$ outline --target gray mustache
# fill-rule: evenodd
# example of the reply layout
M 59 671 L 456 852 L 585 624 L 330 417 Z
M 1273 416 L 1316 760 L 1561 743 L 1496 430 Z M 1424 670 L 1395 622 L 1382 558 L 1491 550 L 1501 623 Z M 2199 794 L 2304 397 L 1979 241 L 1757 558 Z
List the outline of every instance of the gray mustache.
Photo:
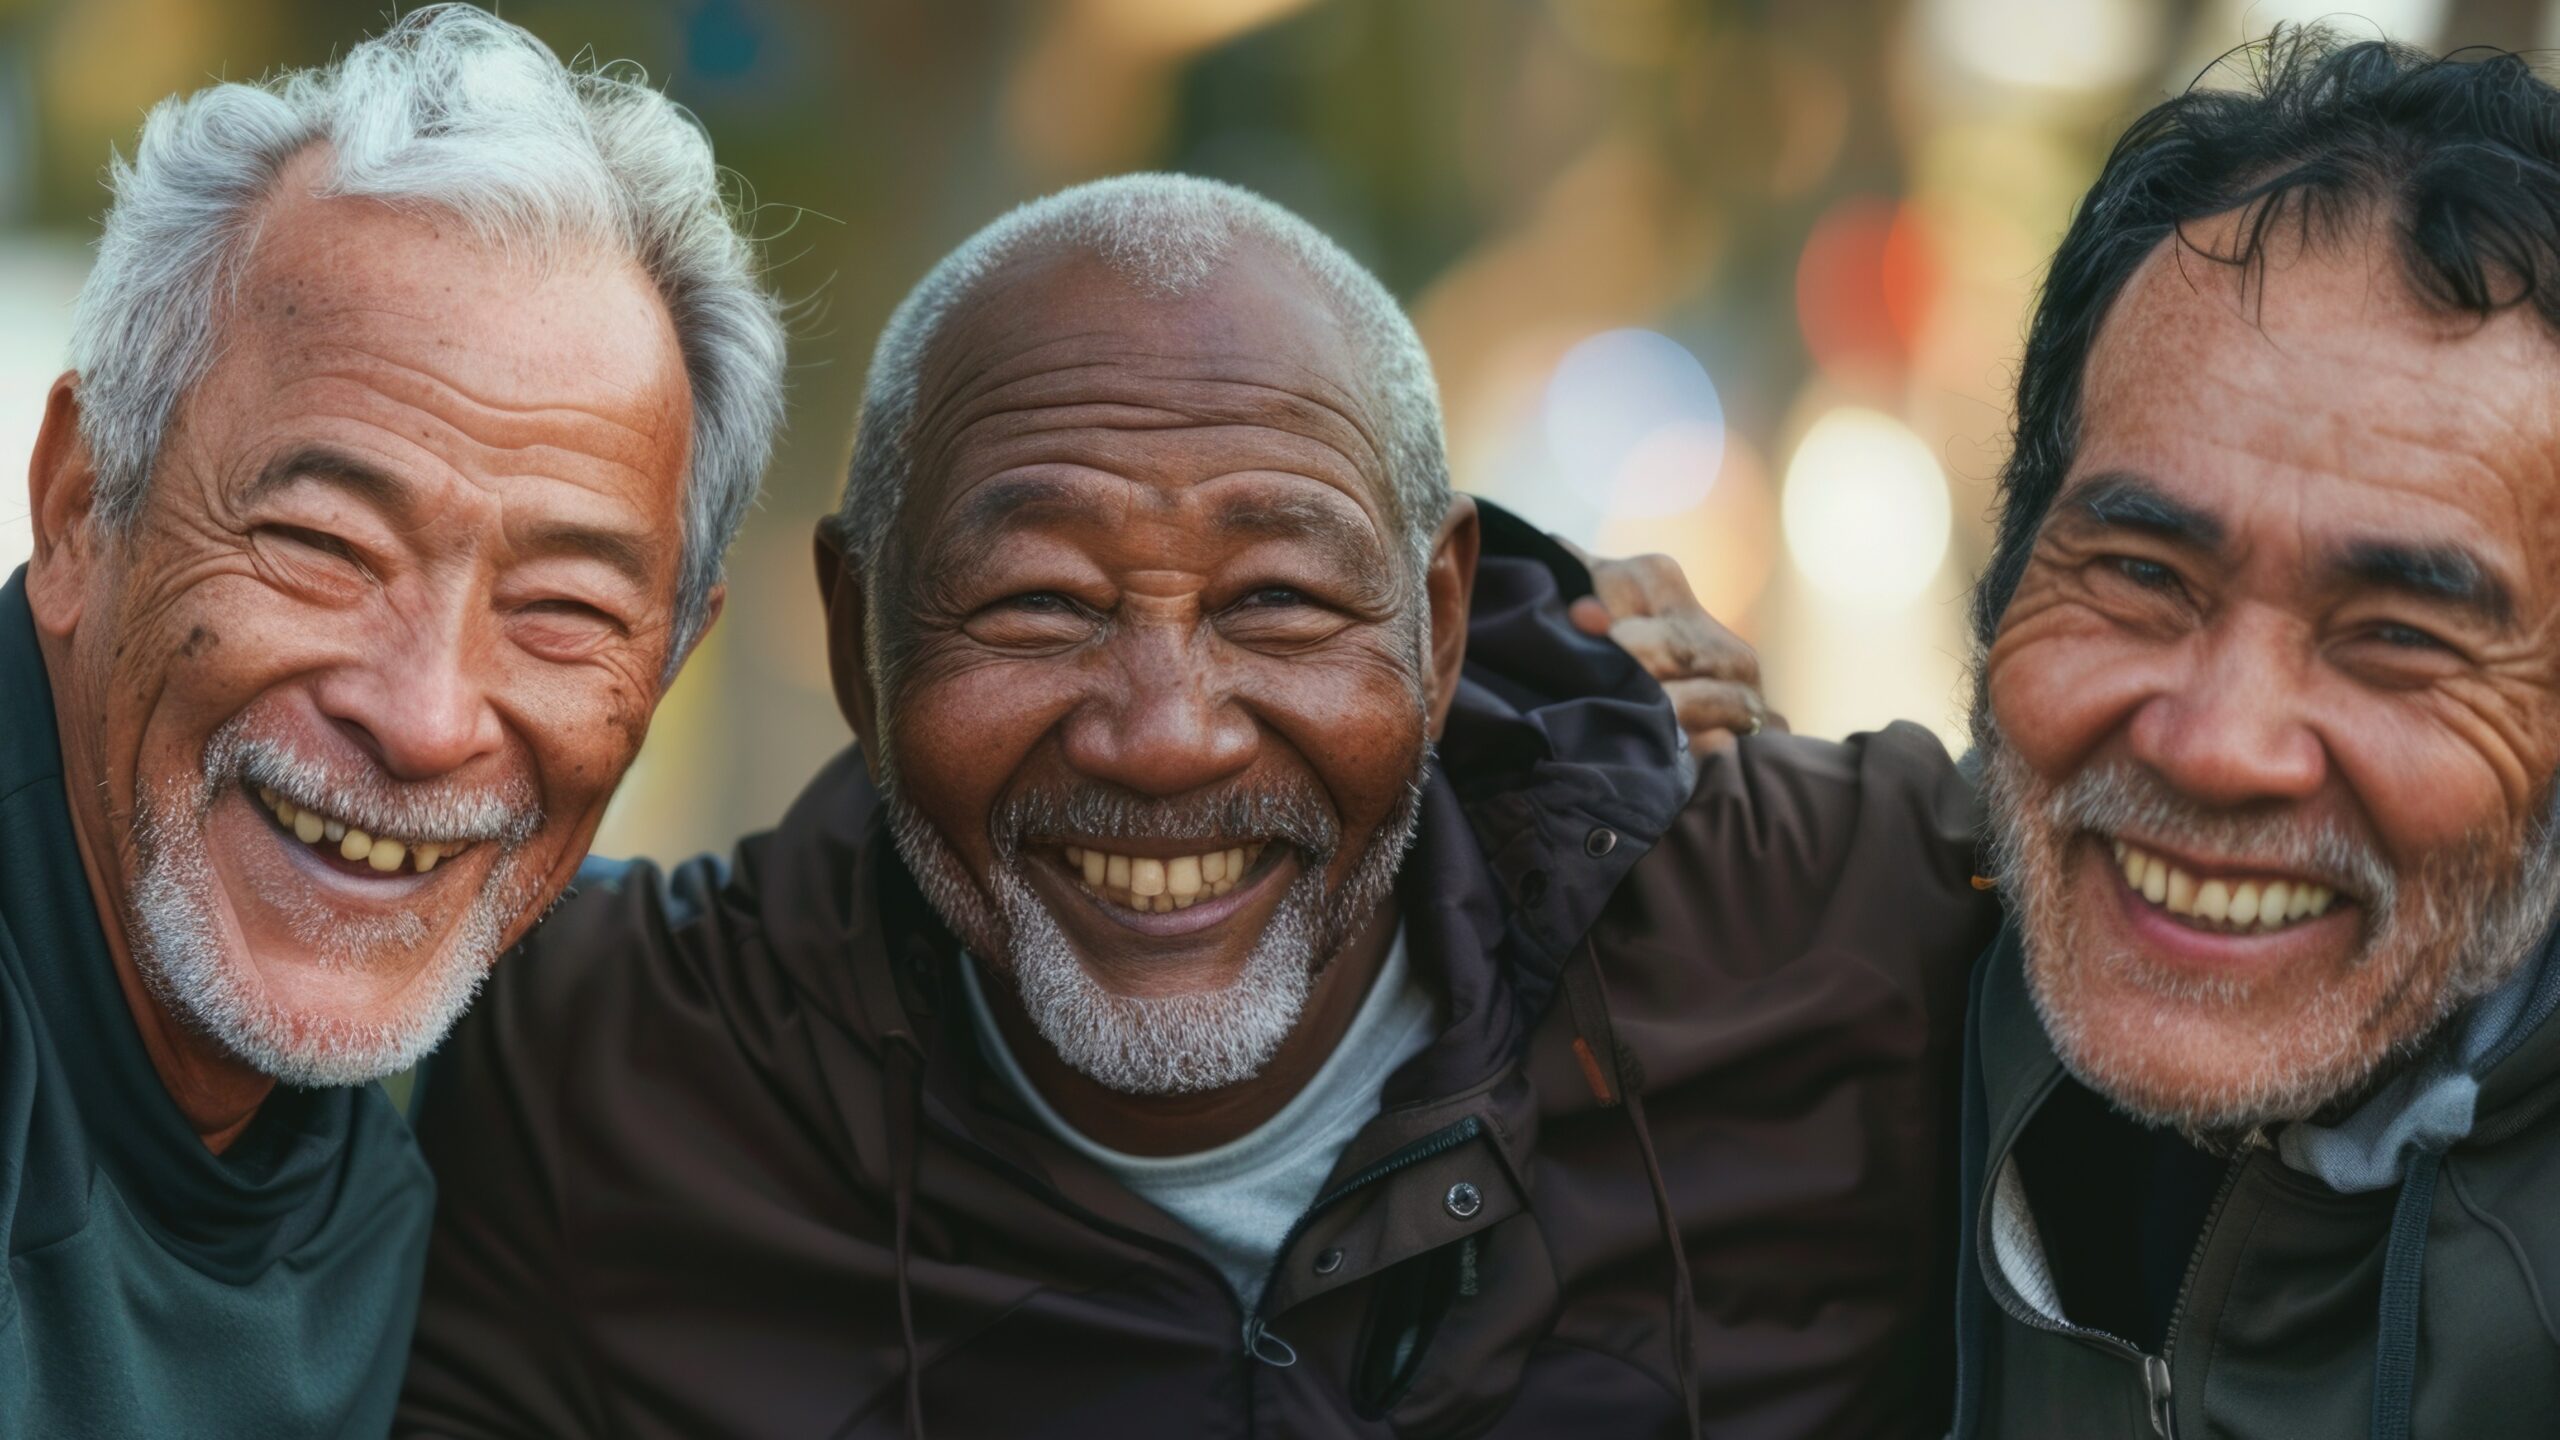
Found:
M 1008 798 L 993 812 L 990 838 L 1007 857 L 1017 853 L 1025 836 L 1074 835 L 1100 839 L 1201 840 L 1253 837 L 1285 841 L 1319 864 L 1331 857 L 1340 844 L 1340 827 L 1328 803 L 1310 787 L 1240 788 L 1173 800 L 1152 799 L 1107 786 L 1080 785 L 1027 791 Z
M 527 786 L 395 781 L 370 767 L 298 754 L 267 738 L 250 736 L 237 718 L 217 731 L 205 751 L 203 802 L 208 804 L 223 785 L 235 779 L 254 787 L 265 786 L 307 808 L 316 808 L 378 833 L 430 835 L 519 846 L 539 829 L 544 819 Z
M 2139 766 L 2117 763 L 2083 772 L 2058 788 L 2049 801 L 2047 818 L 2059 828 L 2135 834 L 2308 875 L 2364 903 L 2376 916 L 2387 916 L 2396 898 L 2397 876 L 2371 841 L 2333 820 L 2307 822 L 2275 811 L 2213 810 L 2200 807 Z

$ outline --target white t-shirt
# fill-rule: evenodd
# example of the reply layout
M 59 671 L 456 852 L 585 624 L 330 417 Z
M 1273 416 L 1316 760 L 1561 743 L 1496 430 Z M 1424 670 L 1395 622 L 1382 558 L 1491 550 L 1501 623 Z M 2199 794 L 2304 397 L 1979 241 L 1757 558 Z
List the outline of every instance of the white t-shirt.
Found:
M 1203 1152 L 1171 1156 L 1133 1156 L 1097 1145 L 1073 1129 L 1040 1095 L 1012 1055 L 988 1005 L 972 962 L 960 966 L 978 1037 L 988 1057 L 1047 1129 L 1114 1175 L 1131 1190 L 1181 1221 L 1205 1242 L 1205 1254 L 1229 1278 L 1250 1314 L 1290 1226 L 1312 1205 L 1344 1146 L 1380 1110 L 1380 1095 L 1389 1075 L 1429 1044 L 1438 1031 L 1438 1002 L 1411 972 L 1401 926 L 1367 996 L 1339 1044 L 1305 1086 L 1269 1119 L 1243 1136 Z

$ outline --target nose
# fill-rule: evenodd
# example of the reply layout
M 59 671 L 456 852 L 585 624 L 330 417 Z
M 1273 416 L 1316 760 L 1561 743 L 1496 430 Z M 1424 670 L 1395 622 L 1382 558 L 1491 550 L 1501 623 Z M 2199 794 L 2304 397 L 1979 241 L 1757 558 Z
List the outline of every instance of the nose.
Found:
M 1116 646 L 1124 652 L 1116 673 L 1100 681 L 1104 688 L 1078 705 L 1062 730 L 1066 761 L 1079 773 L 1155 797 L 1174 796 L 1234 777 L 1251 765 L 1257 743 L 1256 725 L 1214 672 L 1214 664 L 1194 647 L 1182 627 L 1146 627 L 1154 633 L 1126 635 Z
M 489 647 L 475 643 L 460 613 L 426 620 L 412 616 L 383 636 L 362 662 L 330 670 L 316 690 L 320 712 L 366 749 L 397 779 L 420 780 L 448 775 L 502 747 L 502 729 L 488 686 Z
M 2299 710 L 2304 691 L 2301 652 L 2287 640 L 2281 619 L 2269 616 L 2236 619 L 2198 638 L 2194 662 L 2143 703 L 2132 720 L 2129 737 L 2134 757 L 2200 803 L 2225 807 L 2310 798 L 2326 781 L 2328 762 L 2323 740 Z

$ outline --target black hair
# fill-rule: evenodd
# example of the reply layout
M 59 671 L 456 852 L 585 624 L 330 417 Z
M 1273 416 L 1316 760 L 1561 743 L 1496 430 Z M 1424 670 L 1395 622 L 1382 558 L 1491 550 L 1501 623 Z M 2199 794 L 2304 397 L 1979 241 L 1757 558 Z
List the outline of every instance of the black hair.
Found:
M 2262 276 L 2269 233 L 2286 226 L 2307 239 L 2371 218 L 2389 224 L 2410 289 L 2428 305 L 2483 320 L 2524 305 L 2560 333 L 2560 93 L 2516 53 L 2479 47 L 2440 57 L 2384 41 L 2344 42 L 2323 27 L 2281 28 L 2206 72 L 2236 71 L 2245 82 L 2237 89 L 2192 88 L 2145 113 L 2122 136 L 2072 219 L 2039 295 L 2020 372 L 2013 446 L 2000 478 L 1995 548 L 1974 592 L 1976 644 L 1988 647 L 2077 447 L 2084 370 L 2096 333 L 2116 296 L 2143 261 L 2173 235 L 2194 254 Z M 2190 221 L 2234 214 L 2233 240 L 2208 250 L 2183 234 Z

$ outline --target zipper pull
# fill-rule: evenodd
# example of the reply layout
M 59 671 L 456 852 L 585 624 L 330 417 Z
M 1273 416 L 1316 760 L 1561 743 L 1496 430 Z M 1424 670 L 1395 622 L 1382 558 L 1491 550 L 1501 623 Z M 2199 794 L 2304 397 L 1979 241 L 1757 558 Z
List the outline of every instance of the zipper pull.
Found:
M 2171 1372 L 2166 1359 L 2145 1355 L 2143 1359 L 2144 1384 L 2148 1400 L 2151 1423 L 2155 1434 L 2166 1440 L 2173 1440 L 2174 1432 L 2171 1403 Z

